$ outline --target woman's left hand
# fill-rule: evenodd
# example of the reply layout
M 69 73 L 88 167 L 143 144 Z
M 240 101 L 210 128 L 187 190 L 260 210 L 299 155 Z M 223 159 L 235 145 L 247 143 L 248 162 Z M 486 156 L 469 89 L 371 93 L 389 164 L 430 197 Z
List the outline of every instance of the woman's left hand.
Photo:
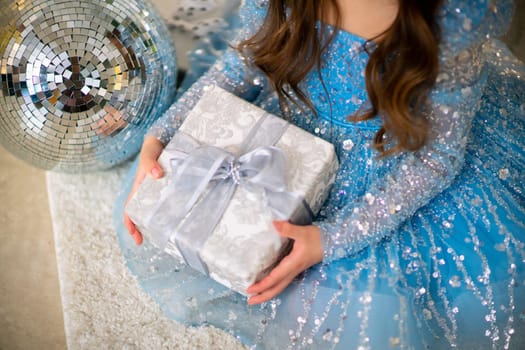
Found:
M 247 293 L 252 295 L 248 300 L 248 304 L 252 305 L 261 303 L 270 300 L 284 290 L 292 281 L 296 276 L 308 268 L 322 261 L 323 253 L 320 229 L 315 226 L 299 226 L 291 224 L 285 221 L 275 221 L 274 226 L 280 235 L 294 240 L 293 247 L 290 253 L 285 257 L 281 261 L 267 276 L 247 289 Z

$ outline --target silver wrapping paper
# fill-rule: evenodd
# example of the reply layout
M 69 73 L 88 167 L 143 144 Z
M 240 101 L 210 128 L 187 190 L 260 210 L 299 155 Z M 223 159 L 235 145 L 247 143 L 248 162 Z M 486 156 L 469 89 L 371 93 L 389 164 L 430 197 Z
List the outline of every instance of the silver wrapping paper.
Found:
M 203 245 L 199 253 L 202 260 L 206 263 L 211 277 L 226 286 L 244 295 L 247 287 L 264 276 L 279 260 L 289 245 L 288 240 L 280 237 L 274 229 L 272 223 L 274 219 L 271 212 L 264 203 L 264 193 L 239 186 L 224 213 L 221 220 Z M 267 112 L 217 87 L 208 87 L 201 99 L 190 113 L 181 127 L 179 131 L 188 134 L 201 143 L 218 147 L 235 152 L 248 134 L 251 127 Z M 284 151 L 287 161 L 286 177 L 289 190 L 301 195 L 309 205 L 314 213 L 318 212 L 327 195 L 336 173 L 338 164 L 333 145 L 291 124 L 275 145 Z M 174 150 L 169 143 L 159 158 L 159 162 L 165 172 L 165 176 L 157 181 L 147 176 L 125 209 L 146 239 L 156 236 L 147 225 L 147 219 L 151 216 L 152 210 L 163 210 L 163 207 L 157 208 L 162 191 L 169 185 L 172 172 L 170 161 Z M 164 249 L 168 254 L 183 259 L 172 237 Z M 170 233 L 175 229 L 168 223 L 163 230 Z M 206 220 L 206 213 L 202 213 L 202 220 Z M 170 212 L 166 212 L 162 214 L 170 217 Z

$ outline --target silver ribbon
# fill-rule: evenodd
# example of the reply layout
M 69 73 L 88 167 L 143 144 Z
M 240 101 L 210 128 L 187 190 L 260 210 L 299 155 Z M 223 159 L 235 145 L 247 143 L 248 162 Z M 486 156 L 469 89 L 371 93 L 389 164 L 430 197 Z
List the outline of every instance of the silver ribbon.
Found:
M 145 223 L 156 235 L 151 239 L 163 250 L 170 240 L 174 242 L 186 263 L 204 274 L 208 274 L 208 268 L 199 253 L 221 218 L 235 192 L 237 186 L 242 186 L 251 191 L 263 191 L 269 208 L 277 220 L 288 220 L 296 224 L 305 225 L 312 222 L 312 212 L 302 196 L 287 190 L 286 181 L 286 159 L 282 150 L 273 146 L 286 130 L 288 123 L 278 118 L 268 118 L 265 113 L 253 127 L 235 154 L 214 146 L 201 145 L 189 135 L 178 132 L 168 146 L 173 148 L 170 161 L 173 172 L 172 179 L 161 193 L 157 206 Z M 166 227 L 174 229 L 167 232 Z M 162 213 L 157 209 L 162 208 Z

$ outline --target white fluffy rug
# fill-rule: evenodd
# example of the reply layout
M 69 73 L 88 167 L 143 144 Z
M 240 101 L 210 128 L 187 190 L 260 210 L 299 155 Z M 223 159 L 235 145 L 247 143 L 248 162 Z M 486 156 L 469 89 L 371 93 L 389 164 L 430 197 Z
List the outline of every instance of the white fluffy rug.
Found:
M 54 231 L 61 294 L 63 306 L 67 344 L 70 349 L 246 349 L 232 337 L 214 328 L 187 328 L 167 318 L 153 300 L 140 287 L 126 266 L 120 250 L 116 234 L 113 228 L 112 207 L 123 177 L 129 168 L 129 163 L 108 171 L 79 175 L 64 174 L 48 172 L 47 179 L 50 207 Z

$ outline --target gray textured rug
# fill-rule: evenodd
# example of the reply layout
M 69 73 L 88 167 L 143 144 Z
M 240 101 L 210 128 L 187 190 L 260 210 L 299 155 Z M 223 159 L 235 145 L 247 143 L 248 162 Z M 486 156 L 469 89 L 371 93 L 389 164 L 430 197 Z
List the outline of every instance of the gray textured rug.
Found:
M 129 163 L 108 171 L 78 175 L 47 172 L 47 179 L 50 207 L 53 225 L 67 344 L 70 349 L 245 349 L 233 337 L 213 328 L 187 328 L 167 318 L 156 304 L 140 287 L 126 266 L 120 250 L 116 234 L 113 228 L 112 207 L 122 179 L 129 167 Z

